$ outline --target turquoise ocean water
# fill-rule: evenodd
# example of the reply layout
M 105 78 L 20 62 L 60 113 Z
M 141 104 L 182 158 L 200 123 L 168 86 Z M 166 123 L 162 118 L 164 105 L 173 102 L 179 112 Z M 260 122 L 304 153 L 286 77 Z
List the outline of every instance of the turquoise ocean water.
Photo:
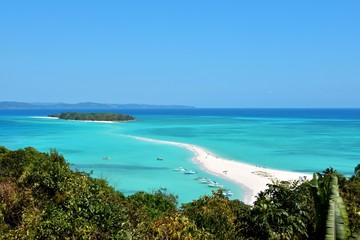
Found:
M 207 149 L 219 156 L 231 159 L 272 168 L 310 173 L 323 170 L 329 166 L 346 175 L 351 175 L 355 166 L 360 163 L 360 109 L 354 109 L 195 109 L 161 110 L 115 110 L 119 112 L 133 114 L 137 120 L 133 122 L 111 124 L 69 121 L 39 118 L 34 117 L 60 112 L 60 110 L 0 110 L 0 144 L 12 150 L 32 146 L 41 151 L 47 151 L 51 148 L 56 148 L 73 167 L 86 171 L 93 171 L 93 176 L 104 178 L 119 191 L 129 195 L 142 190 L 150 192 L 164 187 L 168 193 L 179 195 L 179 202 L 188 202 L 205 194 L 211 194 L 211 188 L 194 180 L 197 175 L 214 179 L 234 191 L 234 198 L 243 198 L 242 189 L 234 184 L 218 177 L 208 174 L 192 161 L 193 154 L 185 149 L 174 146 L 141 141 L 127 135 L 194 144 Z M 186 175 L 173 170 L 179 166 L 199 172 L 195 175 Z M 157 157 L 165 159 L 160 162 Z

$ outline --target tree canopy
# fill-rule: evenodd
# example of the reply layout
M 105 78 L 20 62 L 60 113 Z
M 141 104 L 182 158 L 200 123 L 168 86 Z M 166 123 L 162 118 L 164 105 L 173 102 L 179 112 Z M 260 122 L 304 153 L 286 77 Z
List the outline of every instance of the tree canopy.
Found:
M 348 180 L 332 169 L 328 169 L 321 173 L 316 173 L 314 179 L 310 181 L 276 182 L 269 184 L 267 189 L 259 194 L 253 206 L 247 205 L 238 200 L 231 200 L 223 195 L 221 189 L 211 195 L 206 195 L 186 204 L 178 205 L 176 196 L 165 194 L 159 190 L 152 193 L 139 192 L 129 196 L 125 196 L 108 185 L 105 180 L 93 178 L 87 173 L 72 169 L 62 156 L 55 149 L 47 153 L 41 153 L 30 147 L 13 151 L 0 146 L 0 235 L 2 239 L 201 239 L 325 239 L 326 221 L 331 221 L 329 214 L 329 199 L 341 197 L 348 221 L 349 230 L 346 236 L 355 239 L 360 235 L 360 178 L 356 174 Z M 339 180 L 334 182 L 334 177 Z
M 93 121 L 113 121 L 117 122 L 124 121 L 130 121 L 135 119 L 134 117 L 126 114 L 110 113 L 89 113 L 69 112 L 63 112 L 59 114 L 50 114 L 47 116 L 52 117 L 56 117 L 60 119 L 69 120 L 74 120 Z

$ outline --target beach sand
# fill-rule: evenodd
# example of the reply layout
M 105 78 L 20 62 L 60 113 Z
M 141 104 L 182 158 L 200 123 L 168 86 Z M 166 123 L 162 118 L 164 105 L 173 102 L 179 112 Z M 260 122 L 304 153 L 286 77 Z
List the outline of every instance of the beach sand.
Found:
M 58 117 L 54 117 L 42 116 L 31 116 L 31 118 L 44 119 L 60 119 Z
M 252 204 L 256 199 L 257 194 L 267 188 L 267 184 L 277 180 L 282 181 L 297 180 L 301 178 L 311 179 L 313 175 L 295 172 L 271 169 L 259 166 L 256 166 L 227 159 L 222 158 L 215 155 L 203 148 L 190 144 L 168 141 L 158 140 L 140 137 L 128 136 L 139 140 L 163 144 L 167 144 L 185 148 L 191 151 L 195 154 L 193 161 L 202 166 L 202 168 L 210 173 L 233 182 L 241 186 L 244 191 L 244 199 L 240 199 L 247 204 Z
M 68 121 L 84 122 L 99 123 L 119 123 L 116 121 L 99 121 L 93 120 L 95 121 L 91 120 L 65 120 Z M 32 116 L 31 118 L 48 119 L 63 120 L 65 119 L 59 119 L 58 117 L 38 116 Z M 129 122 L 127 121 L 119 121 L 122 122 Z

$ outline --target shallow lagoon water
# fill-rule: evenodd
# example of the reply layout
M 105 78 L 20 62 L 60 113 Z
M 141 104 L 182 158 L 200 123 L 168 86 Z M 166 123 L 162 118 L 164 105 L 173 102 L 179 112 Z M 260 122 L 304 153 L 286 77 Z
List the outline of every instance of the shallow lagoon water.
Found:
M 69 121 L 39 118 L 32 116 L 45 116 L 50 113 L 56 113 L 60 110 L 0 110 L 0 144 L 12 150 L 32 146 L 42 151 L 47 151 L 51 148 L 56 148 L 74 168 L 90 172 L 96 177 L 104 178 L 119 191 L 129 195 L 142 190 L 150 192 L 163 188 L 169 193 L 179 195 L 179 202 L 188 202 L 205 194 L 211 194 L 211 188 L 194 180 L 196 176 L 210 177 L 234 191 L 234 198 L 242 199 L 242 189 L 232 183 L 204 172 L 199 166 L 192 161 L 193 156 L 190 151 L 174 146 L 141 141 L 129 137 L 127 135 L 194 144 L 207 149 L 219 156 L 266 167 L 310 173 L 332 167 L 347 175 L 351 175 L 355 166 L 360 162 L 360 134 L 360 110 L 253 110 L 223 110 L 219 109 L 207 110 L 128 110 L 118 111 L 135 115 L 138 121 L 113 124 Z M 197 171 L 197 175 L 188 175 L 172 170 L 180 166 Z M 158 156 L 165 160 L 157 160 Z

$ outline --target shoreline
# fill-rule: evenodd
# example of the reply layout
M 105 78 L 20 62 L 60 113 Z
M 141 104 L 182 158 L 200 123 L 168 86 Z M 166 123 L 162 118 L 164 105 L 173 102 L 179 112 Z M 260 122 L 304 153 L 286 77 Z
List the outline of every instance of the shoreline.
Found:
M 138 140 L 163 144 L 173 145 L 184 148 L 194 153 L 193 161 L 201 166 L 206 171 L 217 176 L 238 184 L 244 191 L 244 199 L 241 200 L 247 204 L 253 204 L 258 194 L 259 193 L 267 188 L 267 184 L 277 180 L 282 181 L 297 180 L 301 178 L 311 179 L 313 175 L 309 174 L 288 171 L 272 169 L 240 162 L 219 157 L 201 147 L 195 145 L 184 143 L 146 138 L 134 136 L 126 135 L 127 136 Z
M 106 121 L 90 120 L 79 120 L 65 119 L 61 119 L 57 117 L 41 116 L 31 116 L 31 118 L 44 119 L 52 119 L 57 120 L 72 121 L 81 122 L 98 123 L 109 123 L 113 124 L 115 123 L 132 122 L 136 120 L 117 121 Z

